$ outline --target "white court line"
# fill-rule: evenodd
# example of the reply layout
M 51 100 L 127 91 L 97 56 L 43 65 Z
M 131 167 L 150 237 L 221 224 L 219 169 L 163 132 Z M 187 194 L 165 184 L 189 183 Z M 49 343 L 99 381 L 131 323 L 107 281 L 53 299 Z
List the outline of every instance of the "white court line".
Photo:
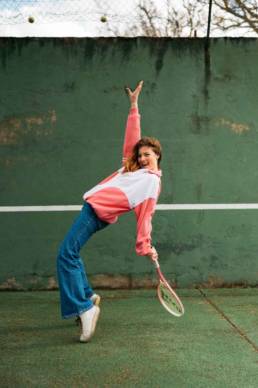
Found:
M 233 210 L 258 209 L 258 203 L 249 203 L 245 204 L 237 203 L 233 203 L 231 204 L 165 204 L 157 205 L 156 209 L 159 210 Z
M 245 204 L 237 203 L 230 204 L 159 204 L 156 206 L 156 210 L 237 210 L 258 209 L 258 203 L 249 203 Z M 69 211 L 79 211 L 83 205 L 45 205 L 43 206 L 0 206 L 0 213 L 3 212 L 46 212 Z

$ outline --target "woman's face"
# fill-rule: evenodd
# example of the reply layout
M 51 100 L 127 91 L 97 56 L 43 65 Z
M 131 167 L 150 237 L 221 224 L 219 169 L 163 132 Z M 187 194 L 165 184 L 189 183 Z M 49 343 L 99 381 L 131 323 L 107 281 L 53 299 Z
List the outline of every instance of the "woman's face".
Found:
M 147 146 L 144 146 L 140 148 L 138 154 L 138 162 L 141 168 L 146 168 L 152 170 L 158 170 L 158 155 L 154 152 L 152 148 Z

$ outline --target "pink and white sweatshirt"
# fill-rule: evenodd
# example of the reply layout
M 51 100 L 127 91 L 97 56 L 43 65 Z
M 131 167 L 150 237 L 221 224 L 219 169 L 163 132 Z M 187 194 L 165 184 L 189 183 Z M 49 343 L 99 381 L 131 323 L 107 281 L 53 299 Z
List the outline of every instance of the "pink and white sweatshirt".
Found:
M 136 215 L 137 223 L 136 251 L 138 255 L 148 255 L 151 251 L 151 243 L 152 217 L 155 211 L 155 207 L 160 191 L 160 183 L 161 171 L 153 171 L 146 169 L 140 169 L 134 172 L 123 172 L 124 168 L 122 167 L 83 195 L 83 199 L 91 205 L 99 218 L 104 221 L 110 223 L 115 223 L 120 215 L 133 209 Z M 138 108 L 131 108 L 127 120 L 123 150 L 123 163 L 132 153 L 133 146 L 141 139 L 140 116 L 138 112 Z

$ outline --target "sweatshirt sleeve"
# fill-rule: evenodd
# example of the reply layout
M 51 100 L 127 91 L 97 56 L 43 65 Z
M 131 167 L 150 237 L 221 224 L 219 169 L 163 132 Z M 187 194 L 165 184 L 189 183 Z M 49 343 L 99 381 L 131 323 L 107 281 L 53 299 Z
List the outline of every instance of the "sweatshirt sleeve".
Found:
M 139 141 L 141 137 L 140 118 L 139 112 L 137 107 L 130 109 L 126 125 L 124 141 L 123 148 L 123 162 L 129 157 L 131 156 L 134 145 Z
M 151 240 L 152 222 L 152 218 L 155 211 L 156 201 L 155 199 L 149 198 L 137 206 L 136 206 L 134 210 L 136 215 L 137 221 L 137 228 L 136 249 L 136 253 L 141 256 L 148 255 L 151 250 Z

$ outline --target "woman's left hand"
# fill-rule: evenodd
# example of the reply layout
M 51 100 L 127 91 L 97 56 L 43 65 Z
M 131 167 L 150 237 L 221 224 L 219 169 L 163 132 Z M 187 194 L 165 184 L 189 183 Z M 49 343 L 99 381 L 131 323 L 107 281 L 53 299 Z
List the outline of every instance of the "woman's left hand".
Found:
M 142 89 L 143 83 L 143 81 L 140 81 L 137 86 L 135 90 L 133 91 L 128 87 L 125 88 L 126 91 L 130 99 L 131 105 L 137 105 L 138 101 L 138 98 L 140 93 Z

